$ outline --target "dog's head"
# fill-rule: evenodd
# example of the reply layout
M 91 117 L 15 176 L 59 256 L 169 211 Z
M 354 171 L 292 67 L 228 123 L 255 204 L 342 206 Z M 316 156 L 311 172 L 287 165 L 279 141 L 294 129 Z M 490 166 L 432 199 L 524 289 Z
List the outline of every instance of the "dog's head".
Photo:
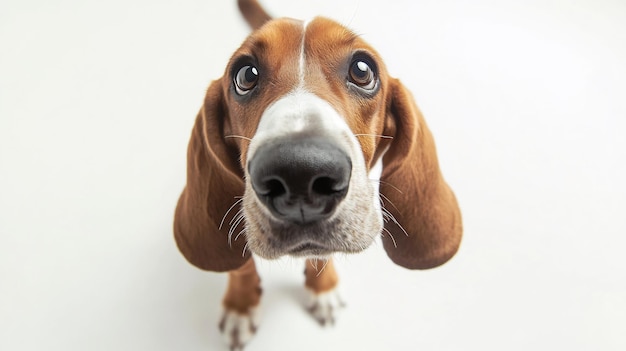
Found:
M 324 257 L 336 252 L 359 252 L 383 232 L 383 243 L 393 261 L 406 267 L 419 268 L 440 264 L 455 253 L 460 237 L 460 217 L 454 196 L 441 177 L 431 135 L 410 94 L 396 79 L 390 78 L 380 57 L 375 50 L 347 28 L 329 19 L 316 18 L 308 23 L 287 18 L 270 21 L 251 34 L 232 57 L 222 78 L 212 83 L 197 119 L 189 149 L 187 186 L 177 208 L 175 231 L 179 247 L 191 262 L 205 269 L 226 270 L 236 267 L 247 259 L 246 248 L 264 258 L 275 258 L 285 255 Z
M 354 252 L 365 249 L 382 230 L 383 222 L 378 193 L 379 168 L 371 172 L 388 142 L 385 137 L 385 94 L 388 84 L 386 71 L 377 53 L 361 39 L 339 24 L 323 18 L 318 18 L 308 23 L 285 19 L 270 22 L 254 33 L 233 56 L 227 70 L 227 79 L 221 83 L 227 98 L 230 111 L 230 131 L 225 131 L 225 136 L 232 139 L 233 147 L 240 156 L 240 167 L 244 170 L 245 190 L 243 197 L 243 211 L 246 221 L 246 237 L 251 251 L 265 258 L 275 258 L 285 254 L 309 256 L 325 256 L 337 251 Z

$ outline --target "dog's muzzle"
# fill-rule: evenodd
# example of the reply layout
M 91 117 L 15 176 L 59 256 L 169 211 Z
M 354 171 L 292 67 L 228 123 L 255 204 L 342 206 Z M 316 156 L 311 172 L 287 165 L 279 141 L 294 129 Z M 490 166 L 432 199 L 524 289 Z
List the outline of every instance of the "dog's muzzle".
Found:
M 346 196 L 350 182 L 352 164 L 349 156 L 331 140 L 321 137 L 298 137 L 270 142 L 260 147 L 248 164 L 248 169 L 252 186 L 257 196 L 275 218 L 299 225 L 309 224 L 327 219 L 333 214 L 337 206 Z

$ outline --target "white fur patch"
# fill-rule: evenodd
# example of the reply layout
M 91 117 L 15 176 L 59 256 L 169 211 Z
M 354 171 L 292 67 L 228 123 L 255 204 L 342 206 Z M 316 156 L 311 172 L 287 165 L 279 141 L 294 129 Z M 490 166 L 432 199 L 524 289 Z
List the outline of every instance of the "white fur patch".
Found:
M 335 324 L 335 317 L 339 309 L 345 307 L 345 303 L 341 299 L 336 289 L 333 289 L 327 292 L 319 293 L 319 294 L 307 289 L 309 293 L 309 300 L 308 309 L 311 314 L 322 326 L 331 325 Z
M 248 159 L 252 159 L 259 146 L 268 141 L 303 132 L 310 133 L 314 135 L 327 137 L 336 141 L 337 145 L 342 146 L 354 162 L 360 162 L 359 167 L 365 169 L 363 156 L 356 138 L 343 117 L 326 101 L 302 88 L 297 88 L 276 101 L 265 110 L 261 118 L 256 132 L 251 141 L 248 152 Z
M 256 308 L 252 308 L 248 314 L 242 314 L 238 312 L 230 310 L 225 310 L 219 325 L 222 336 L 225 341 L 230 347 L 231 350 L 243 350 L 244 346 L 252 339 L 256 331 L 258 323 L 258 313 Z
M 380 182 L 382 174 L 383 168 L 383 157 L 386 151 L 386 149 L 377 161 L 370 169 L 368 176 L 369 180 L 373 183 L 374 192 L 373 197 L 373 205 L 377 212 L 381 212 L 380 186 Z M 382 222 L 382 216 L 381 219 Z
M 310 21 L 309 22 L 308 20 L 303 22 L 303 31 L 301 44 L 300 48 L 299 65 L 299 73 L 298 71 L 299 79 L 299 87 L 303 87 L 304 85 L 304 80 L 306 72 L 306 64 L 305 49 L 305 45 L 306 29 Z

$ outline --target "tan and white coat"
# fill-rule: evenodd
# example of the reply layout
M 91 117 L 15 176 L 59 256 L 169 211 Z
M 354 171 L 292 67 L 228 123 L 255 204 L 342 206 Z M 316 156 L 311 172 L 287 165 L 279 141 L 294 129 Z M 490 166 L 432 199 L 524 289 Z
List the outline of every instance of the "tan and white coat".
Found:
M 312 292 L 311 312 L 322 323 L 332 322 L 332 294 L 339 280 L 329 255 L 333 252 L 358 252 L 368 247 L 376 237 L 381 236 L 384 248 L 392 261 L 408 269 L 426 269 L 443 264 L 455 254 L 460 243 L 462 231 L 460 211 L 453 193 L 442 177 L 439 167 L 433 138 L 411 94 L 398 80 L 390 77 L 380 57 L 375 50 L 347 28 L 329 19 L 319 18 L 306 22 L 286 18 L 271 20 L 255 1 L 239 1 L 244 16 L 255 30 L 233 55 L 222 78 L 211 83 L 196 120 L 189 143 L 187 165 L 187 183 L 176 208 L 174 230 L 177 245 L 187 260 L 201 269 L 229 273 L 229 284 L 223 301 L 226 312 L 219 326 L 233 349 L 241 348 L 256 330 L 255 311 L 261 296 L 260 280 L 251 254 L 271 259 L 290 254 L 307 257 L 305 286 Z M 248 163 L 263 144 L 299 134 L 316 135 L 333 140 L 352 160 L 352 172 L 348 194 L 337 207 L 331 219 L 301 231 L 314 231 L 323 249 L 298 251 L 277 231 L 276 220 L 254 193 L 249 180 Z M 366 58 L 375 70 L 377 87 L 370 92 L 363 93 L 346 79 L 355 55 Z M 233 77 L 244 64 L 254 64 L 260 74 L 252 92 L 242 98 L 235 90 Z M 316 268 L 315 263 L 319 258 L 328 259 Z

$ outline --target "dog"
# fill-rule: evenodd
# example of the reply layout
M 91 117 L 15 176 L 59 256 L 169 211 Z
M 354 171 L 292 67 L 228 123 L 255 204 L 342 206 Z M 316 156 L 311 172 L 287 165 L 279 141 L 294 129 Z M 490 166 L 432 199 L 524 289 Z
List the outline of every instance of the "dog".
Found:
M 242 349 L 257 330 L 256 310 L 262 293 L 253 255 L 272 260 L 287 255 L 305 258 L 305 287 L 313 296 L 309 311 L 322 324 L 332 323 L 338 277 L 332 262 L 333 253 L 356 253 L 365 249 L 379 236 L 390 259 L 398 265 L 411 269 L 426 269 L 442 265 L 457 252 L 462 236 L 461 214 L 454 194 L 443 178 L 439 167 L 433 138 L 411 94 L 398 79 L 390 77 L 379 54 L 356 34 L 335 21 L 320 17 L 305 22 L 286 18 L 272 19 L 255 0 L 238 0 L 239 9 L 253 31 L 228 62 L 223 77 L 211 83 L 194 125 L 188 147 L 186 185 L 179 199 L 175 213 L 174 234 L 178 248 L 190 263 L 204 270 L 228 273 L 228 284 L 223 301 L 224 311 L 219 327 L 232 349 Z M 322 260 L 323 268 L 317 266 L 317 260 Z

